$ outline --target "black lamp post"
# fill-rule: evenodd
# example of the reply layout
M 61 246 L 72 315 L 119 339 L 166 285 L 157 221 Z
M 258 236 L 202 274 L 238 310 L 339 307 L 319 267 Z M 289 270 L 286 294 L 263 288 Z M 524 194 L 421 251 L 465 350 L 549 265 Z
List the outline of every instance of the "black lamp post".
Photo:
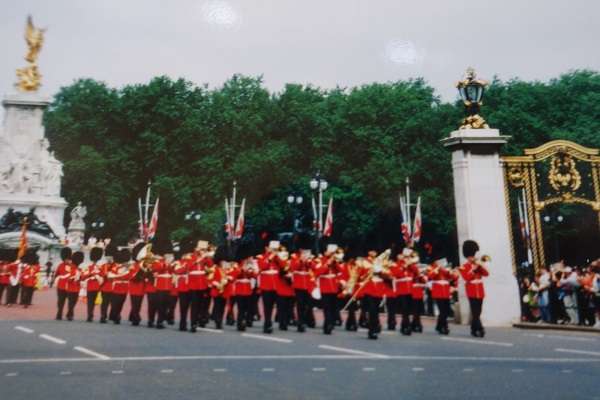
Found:
M 563 215 L 551 213 L 553 214 L 548 214 L 543 216 L 543 221 L 548 224 L 556 226 L 564 221 Z M 555 229 L 552 233 L 553 239 L 554 255 L 555 261 L 558 261 L 560 256 L 558 239 L 558 235 Z
M 295 236 L 298 231 L 299 225 L 299 218 L 298 207 L 302 204 L 304 199 L 301 195 L 289 194 L 286 199 L 292 210 L 293 215 L 292 216 L 293 220 L 292 233 L 292 244 L 293 246 Z
M 320 239 L 322 235 L 323 229 L 323 193 L 328 187 L 328 183 L 325 178 L 321 176 L 319 170 L 310 182 L 310 188 L 317 194 L 318 198 L 317 203 L 317 208 L 315 217 L 317 220 L 315 226 L 315 254 L 319 254 L 319 245 Z
M 463 123 L 460 128 L 463 129 L 485 129 L 489 127 L 483 118 L 479 114 L 486 86 L 488 86 L 487 82 L 483 80 L 477 79 L 476 73 L 473 68 L 468 68 L 465 75 L 465 78 L 457 83 L 456 85 L 467 112 L 467 116 L 463 121 Z

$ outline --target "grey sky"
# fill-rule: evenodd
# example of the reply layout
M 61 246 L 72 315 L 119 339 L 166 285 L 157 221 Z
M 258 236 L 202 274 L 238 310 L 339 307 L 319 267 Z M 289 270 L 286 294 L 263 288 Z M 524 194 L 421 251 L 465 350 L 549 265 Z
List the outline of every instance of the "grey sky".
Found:
M 234 73 L 254 75 L 263 74 L 267 87 L 280 90 L 286 82 L 310 83 L 323 87 L 348 86 L 422 76 L 448 101 L 455 97 L 454 83 L 469 65 L 475 66 L 482 78 L 490 78 L 496 73 L 503 79 L 514 77 L 546 80 L 573 69 L 582 68 L 600 69 L 599 25 L 600 2 L 588 0 L 419 0 L 177 0 L 169 1 L 147 0 L 101 0 L 91 1 L 5 0 L 0 15 L 0 95 L 14 91 L 15 69 L 24 65 L 26 47 L 23 37 L 26 14 L 31 13 L 37 26 L 47 27 L 46 41 L 40 56 L 40 68 L 43 75 L 43 93 L 50 95 L 79 77 L 90 77 L 117 86 L 148 81 L 151 77 L 162 74 L 189 79 L 198 84 L 207 83 L 212 87 L 219 86 Z

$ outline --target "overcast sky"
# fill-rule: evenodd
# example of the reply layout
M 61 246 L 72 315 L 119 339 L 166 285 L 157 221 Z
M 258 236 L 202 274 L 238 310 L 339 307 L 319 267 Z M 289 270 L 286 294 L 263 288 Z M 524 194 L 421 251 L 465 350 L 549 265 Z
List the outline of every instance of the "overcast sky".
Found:
M 546 80 L 573 69 L 586 68 L 600 70 L 599 22 L 600 2 L 589 0 L 280 0 L 105 0 L 85 1 L 11 0 L 4 3 L 0 17 L 0 95 L 14 91 L 15 69 L 23 66 L 26 47 L 23 37 L 26 15 L 32 13 L 35 25 L 47 28 L 46 39 L 39 61 L 43 82 L 42 94 L 53 95 L 61 87 L 82 76 L 104 81 L 113 86 L 145 82 L 155 76 L 165 74 L 174 78 L 183 77 L 198 84 L 207 83 L 212 87 L 219 86 L 233 74 L 262 75 L 269 89 L 280 90 L 286 82 L 309 83 L 327 88 L 418 77 L 424 77 L 446 101 L 456 98 L 453 83 L 461 77 L 467 66 L 475 66 L 480 77 L 491 79 L 495 73 L 502 79 L 516 78 Z

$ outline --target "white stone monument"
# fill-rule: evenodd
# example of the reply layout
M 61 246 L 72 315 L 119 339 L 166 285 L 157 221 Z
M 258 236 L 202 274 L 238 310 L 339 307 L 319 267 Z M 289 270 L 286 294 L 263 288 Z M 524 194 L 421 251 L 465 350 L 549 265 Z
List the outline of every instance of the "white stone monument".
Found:
M 84 219 L 87 214 L 87 208 L 83 206 L 81 201 L 79 201 L 76 206 L 70 211 L 71 220 L 68 227 L 67 240 L 69 246 L 80 247 L 83 245 L 84 241 L 85 231 L 86 227 L 85 224 Z

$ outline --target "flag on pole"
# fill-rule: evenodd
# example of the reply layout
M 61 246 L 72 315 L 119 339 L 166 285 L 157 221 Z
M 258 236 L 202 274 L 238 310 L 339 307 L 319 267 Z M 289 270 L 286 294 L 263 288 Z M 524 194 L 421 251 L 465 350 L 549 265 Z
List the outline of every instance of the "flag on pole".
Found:
M 330 198 L 325 223 L 324 222 L 323 236 L 328 237 L 332 235 L 333 231 L 333 200 L 331 196 Z
M 402 218 L 401 229 L 402 234 L 404 242 L 408 245 L 410 243 L 410 239 L 411 235 L 410 228 L 408 224 L 407 208 L 406 207 L 404 199 L 401 195 L 400 197 L 400 206 Z
M 227 240 L 231 240 L 233 235 L 233 230 L 230 212 L 231 212 L 231 210 L 229 206 L 229 202 L 227 198 L 225 198 L 225 206 L 226 216 L 225 231 L 227 235 Z
M 528 263 L 532 264 L 533 260 L 533 256 L 532 251 L 530 244 L 530 237 L 529 222 L 527 216 L 527 206 L 525 192 L 525 188 L 522 191 L 523 200 L 521 201 L 518 197 L 518 204 L 520 227 L 522 238 L 524 242 L 527 251 Z
M 25 218 L 23 222 L 21 232 L 18 251 L 17 258 L 17 259 L 21 259 L 26 253 L 28 244 L 27 239 L 27 219 Z
M 145 225 L 142 208 L 142 199 L 138 198 L 139 221 L 139 230 L 140 240 L 141 238 L 144 242 L 146 238 L 146 232 Z
M 421 205 L 421 198 L 419 195 L 417 202 L 416 212 L 415 213 L 414 226 L 412 234 L 412 241 L 416 243 L 420 241 L 422 234 L 422 228 Z
M 147 239 L 148 241 L 154 238 L 156 234 L 157 228 L 158 219 L 159 211 L 159 198 L 157 197 L 155 205 L 153 211 L 151 219 L 148 226 L 148 230 Z
M 245 198 L 244 198 L 241 203 L 240 210 L 234 234 L 234 239 L 241 239 L 243 235 L 244 231 L 245 223 L 245 218 L 244 214 L 245 210 Z

